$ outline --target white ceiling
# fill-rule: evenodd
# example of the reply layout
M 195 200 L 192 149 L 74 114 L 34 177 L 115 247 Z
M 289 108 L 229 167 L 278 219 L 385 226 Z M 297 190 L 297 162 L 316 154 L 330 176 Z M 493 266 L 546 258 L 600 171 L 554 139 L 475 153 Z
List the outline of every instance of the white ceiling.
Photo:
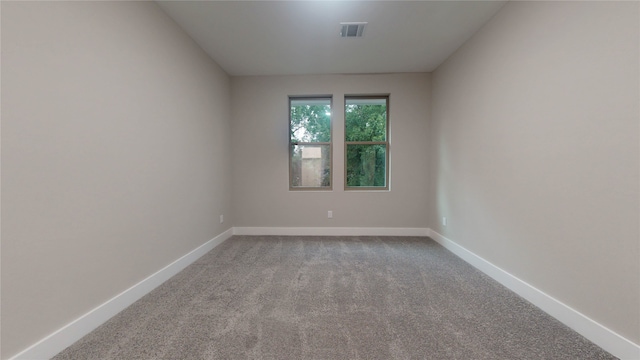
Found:
M 159 5 L 231 76 L 258 75 L 426 72 L 432 71 L 456 50 L 502 7 L 506 1 L 324 1 L 158 1 Z M 362 38 L 341 38 L 339 22 L 368 22 Z

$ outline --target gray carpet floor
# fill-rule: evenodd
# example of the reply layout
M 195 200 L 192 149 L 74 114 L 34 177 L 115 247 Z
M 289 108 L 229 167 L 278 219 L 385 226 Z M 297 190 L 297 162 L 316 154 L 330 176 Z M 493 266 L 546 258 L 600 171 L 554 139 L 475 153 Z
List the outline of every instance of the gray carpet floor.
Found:
M 609 354 L 458 258 L 430 239 L 415 237 L 313 237 L 233 236 L 180 273 L 56 356 L 54 360 L 73 359 L 473 359 L 616 359 Z

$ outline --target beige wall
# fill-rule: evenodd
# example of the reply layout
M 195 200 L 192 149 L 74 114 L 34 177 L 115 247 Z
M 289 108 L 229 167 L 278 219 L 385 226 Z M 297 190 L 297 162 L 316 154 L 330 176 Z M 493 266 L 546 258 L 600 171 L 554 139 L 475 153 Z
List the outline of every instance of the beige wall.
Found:
M 430 74 L 229 77 L 152 3 L 81 2 L 29 3 L 2 2 L 2 231 L 2 359 L 15 354 L 234 225 L 276 227 L 429 227 L 635 342 L 640 344 L 639 155 L 639 3 L 517 2 L 507 4 L 496 17 L 434 73 L 432 85 Z M 391 93 L 391 192 L 344 192 L 343 95 Z M 287 95 L 334 94 L 333 191 L 327 192 L 288 191 L 288 158 Z M 441 216 L 448 216 L 448 227 L 440 226 Z M 225 214 L 225 224 L 218 224 L 218 215 Z M 327 219 L 327 210 L 334 211 L 334 219 Z
M 426 227 L 427 191 L 424 185 L 427 179 L 427 143 L 426 139 L 429 102 L 424 100 L 429 98 L 430 74 L 416 74 L 242 77 L 232 78 L 233 146 L 233 180 L 234 226 L 277 227 Z M 373 192 L 344 191 L 344 132 L 343 111 L 345 94 L 377 94 L 390 93 L 390 179 L 391 191 Z M 288 191 L 288 95 L 333 94 L 333 191 Z M 327 210 L 333 210 L 333 219 L 327 219 Z
M 508 4 L 478 33 L 433 73 L 432 121 L 430 127 L 431 181 L 429 226 L 452 240 L 634 342 L 640 343 L 639 162 L 639 4 L 635 2 L 513 2 Z M 449 218 L 448 227 L 440 226 L 443 215 Z
M 230 212 L 230 78 L 152 2 L 2 2 L 2 325 L 2 359 L 12 356 L 229 228 L 232 220 Z M 225 224 L 219 224 L 218 216 L 227 215 Z

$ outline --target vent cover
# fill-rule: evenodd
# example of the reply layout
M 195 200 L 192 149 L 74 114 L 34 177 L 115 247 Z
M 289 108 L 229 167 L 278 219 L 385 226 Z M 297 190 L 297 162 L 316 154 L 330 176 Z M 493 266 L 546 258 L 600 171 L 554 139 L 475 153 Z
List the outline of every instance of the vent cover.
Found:
M 362 37 L 363 35 L 364 28 L 367 22 L 343 22 L 339 24 L 341 25 L 341 29 L 340 36 L 344 38 L 349 38 Z

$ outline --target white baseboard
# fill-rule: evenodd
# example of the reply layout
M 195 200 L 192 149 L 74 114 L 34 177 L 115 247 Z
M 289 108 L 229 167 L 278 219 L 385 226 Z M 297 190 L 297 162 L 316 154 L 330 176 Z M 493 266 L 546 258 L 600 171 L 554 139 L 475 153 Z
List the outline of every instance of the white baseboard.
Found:
M 323 227 L 315 228 L 293 227 L 236 227 L 231 228 L 128 289 L 9 359 L 11 360 L 28 359 L 49 359 L 87 334 L 179 272 L 209 251 L 233 235 L 272 235 L 323 236 L 428 236 L 470 264 L 529 301 L 607 351 L 623 360 L 640 360 L 640 346 L 627 339 L 507 272 L 431 229 L 425 228 L 355 228 Z
M 634 343 L 572 308 L 484 259 L 433 230 L 428 228 L 429 236 L 444 247 L 465 261 L 486 274 L 566 325 L 613 355 L 623 360 L 640 360 L 640 345 Z
M 233 235 L 233 227 L 212 239 L 126 290 L 99 306 L 46 337 L 13 357 L 9 360 L 27 359 L 31 360 L 40 359 L 49 359 L 57 354 L 96 328 L 176 274 L 221 243 Z
M 426 236 L 428 235 L 428 228 L 367 228 L 337 227 L 234 227 L 234 235 L 275 235 L 286 236 L 290 235 L 295 236 Z

